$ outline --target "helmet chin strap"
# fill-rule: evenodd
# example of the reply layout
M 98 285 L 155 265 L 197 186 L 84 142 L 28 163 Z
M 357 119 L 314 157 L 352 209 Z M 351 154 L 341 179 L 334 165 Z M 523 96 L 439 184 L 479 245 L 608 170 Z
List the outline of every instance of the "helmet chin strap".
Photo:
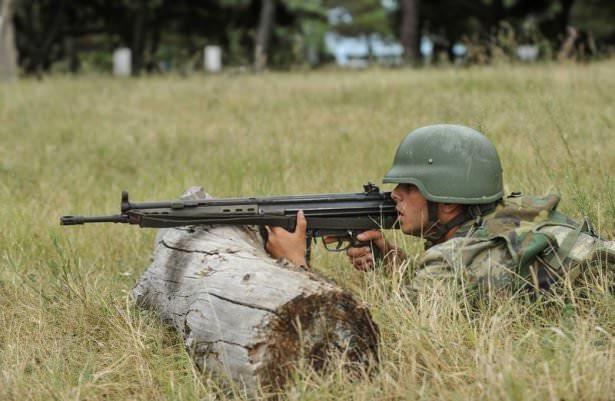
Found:
M 441 223 L 438 219 L 438 203 L 431 201 L 427 201 L 428 211 L 428 219 L 427 228 L 423 233 L 423 237 L 430 242 L 436 242 L 440 240 L 454 227 L 468 220 L 464 212 L 462 212 L 450 221 L 446 223 Z
M 445 223 L 441 223 L 438 219 L 438 203 L 431 201 L 427 201 L 428 211 L 428 227 L 423 233 L 423 238 L 432 243 L 440 241 L 451 229 L 464 223 L 481 217 L 495 209 L 499 201 L 486 204 L 474 205 L 470 205 L 462 210 L 459 214 L 449 221 Z

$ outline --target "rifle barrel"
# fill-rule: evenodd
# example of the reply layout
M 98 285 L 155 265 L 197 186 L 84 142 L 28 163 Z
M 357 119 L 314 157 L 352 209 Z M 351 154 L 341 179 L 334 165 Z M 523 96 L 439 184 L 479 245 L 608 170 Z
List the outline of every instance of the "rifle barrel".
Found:
M 128 223 L 129 221 L 128 216 L 124 215 L 112 215 L 108 216 L 87 216 L 89 217 L 81 216 L 64 216 L 60 218 L 60 225 L 80 225 L 86 223 Z

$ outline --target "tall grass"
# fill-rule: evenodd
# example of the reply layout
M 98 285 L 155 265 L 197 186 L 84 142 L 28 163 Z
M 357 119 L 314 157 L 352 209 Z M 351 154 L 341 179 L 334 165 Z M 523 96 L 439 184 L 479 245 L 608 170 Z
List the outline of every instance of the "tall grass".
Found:
M 586 65 L 457 69 L 269 74 L 258 76 L 175 77 L 117 80 L 101 77 L 30 80 L 0 87 L 0 343 L 0 400 L 32 399 L 229 399 L 243 396 L 193 368 L 179 337 L 150 314 L 134 307 L 128 293 L 147 264 L 155 232 L 119 225 L 58 227 L 59 215 L 117 213 L 120 190 L 127 188 L 135 200 L 171 199 L 194 184 L 217 196 L 229 196 L 358 191 L 366 181 L 378 182 L 388 167 L 399 141 L 413 128 L 437 122 L 455 122 L 481 129 L 497 145 L 504 163 L 506 189 L 538 194 L 558 190 L 562 195 L 561 210 L 574 217 L 589 216 L 607 238 L 615 236 L 615 62 Z M 586 287 L 548 299 L 498 298 L 470 310 L 451 295 L 427 291 L 412 301 L 403 294 L 411 263 L 390 274 L 379 272 L 363 274 L 353 271 L 342 256 L 326 254 L 321 247 L 314 250 L 314 269 L 346 286 L 368 305 L 382 332 L 381 365 L 372 377 L 354 381 L 341 370 L 316 375 L 305 366 L 294 372 L 283 399 L 488 399 L 615 400 L 615 303 L 611 278 L 598 268 L 585 281 Z M 389 233 L 416 253 L 421 245 L 396 233 Z

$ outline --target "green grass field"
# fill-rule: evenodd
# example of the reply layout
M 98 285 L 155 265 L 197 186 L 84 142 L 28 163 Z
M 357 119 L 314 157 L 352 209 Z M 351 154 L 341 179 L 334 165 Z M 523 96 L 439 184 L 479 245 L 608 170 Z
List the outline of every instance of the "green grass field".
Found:
M 155 231 L 120 225 L 60 227 L 57 219 L 64 214 L 108 214 L 118 212 L 120 191 L 127 188 L 135 201 L 177 198 L 188 186 L 200 185 L 215 196 L 232 196 L 359 191 L 365 181 L 379 182 L 389 166 L 399 141 L 413 128 L 436 122 L 455 122 L 478 128 L 494 141 L 503 159 L 506 190 L 538 194 L 559 190 L 563 198 L 560 209 L 574 217 L 589 216 L 607 238 L 615 237 L 615 61 L 587 65 L 474 68 L 467 69 L 336 71 L 205 77 L 162 77 L 128 80 L 94 77 L 25 80 L 0 89 L 0 400 L 223 399 L 243 396 L 195 370 L 177 335 L 159 322 L 153 314 L 135 308 L 128 293 L 149 262 Z M 615 298 L 604 275 L 590 277 L 583 299 L 572 293 L 541 301 L 494 299 L 479 312 L 471 312 L 448 297 L 424 294 L 414 304 L 403 295 L 404 271 L 388 275 L 383 272 L 355 273 L 342 255 L 329 255 L 320 247 L 315 250 L 314 269 L 338 282 L 368 304 L 382 332 L 382 364 L 372 378 L 354 381 L 339 370 L 316 376 L 306 368 L 296 370 L 282 397 L 291 400 L 360 399 L 615 400 Z M 407 246 L 418 250 L 418 243 L 409 240 Z

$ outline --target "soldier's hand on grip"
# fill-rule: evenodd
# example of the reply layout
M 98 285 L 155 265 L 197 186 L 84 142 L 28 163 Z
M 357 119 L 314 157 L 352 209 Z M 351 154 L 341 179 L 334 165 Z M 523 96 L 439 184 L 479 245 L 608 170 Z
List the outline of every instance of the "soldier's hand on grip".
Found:
M 350 247 L 346 252 L 352 265 L 359 271 L 365 271 L 372 270 L 375 265 L 374 257 L 372 250 L 369 246 L 364 246 L 362 247 Z M 374 246 L 378 247 L 382 253 L 386 247 L 385 241 L 380 230 L 369 230 L 357 235 L 357 240 L 364 242 L 372 242 Z M 327 237 L 323 240 L 328 243 L 336 242 L 338 240 L 334 237 Z

